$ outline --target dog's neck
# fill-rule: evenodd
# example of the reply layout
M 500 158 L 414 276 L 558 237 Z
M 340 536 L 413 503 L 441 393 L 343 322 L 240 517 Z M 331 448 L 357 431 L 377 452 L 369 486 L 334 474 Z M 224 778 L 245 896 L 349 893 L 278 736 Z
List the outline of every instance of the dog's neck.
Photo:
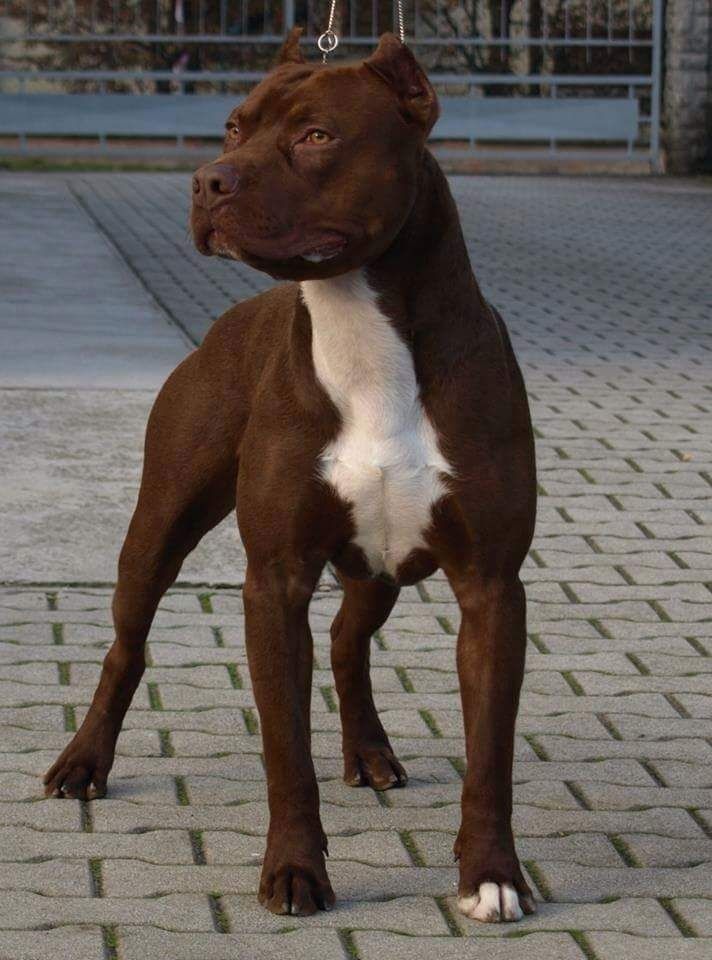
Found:
M 467 304 L 469 314 L 486 312 L 487 307 L 473 273 L 461 229 L 458 213 L 446 179 L 435 159 L 425 150 L 421 164 L 416 198 L 406 221 L 390 247 L 377 259 L 354 273 L 363 276 L 377 295 L 382 309 L 406 342 L 412 343 L 415 337 L 434 324 L 441 328 L 463 312 L 456 307 Z M 325 293 L 330 285 L 337 289 L 344 284 L 344 278 L 338 277 L 331 281 L 304 281 L 301 286 L 306 300 L 310 290 Z

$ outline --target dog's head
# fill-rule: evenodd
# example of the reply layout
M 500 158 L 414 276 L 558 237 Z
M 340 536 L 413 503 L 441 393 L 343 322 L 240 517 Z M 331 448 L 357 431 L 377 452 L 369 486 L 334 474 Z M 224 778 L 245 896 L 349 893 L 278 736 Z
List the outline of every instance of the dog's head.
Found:
M 299 49 L 299 30 L 293 31 L 282 49 L 277 66 L 228 117 L 222 156 L 199 169 L 193 179 L 192 232 L 199 252 L 241 260 L 277 278 L 299 280 L 336 276 L 372 260 L 388 248 L 404 223 L 414 201 L 419 164 L 427 136 L 438 115 L 437 95 L 410 51 L 393 34 L 384 35 L 374 55 L 361 63 L 339 66 L 304 62 Z

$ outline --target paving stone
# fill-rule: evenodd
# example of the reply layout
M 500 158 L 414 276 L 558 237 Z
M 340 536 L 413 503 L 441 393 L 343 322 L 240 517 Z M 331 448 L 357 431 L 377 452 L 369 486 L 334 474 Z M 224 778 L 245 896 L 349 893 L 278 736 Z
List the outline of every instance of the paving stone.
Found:
M 537 866 L 544 876 L 553 899 L 562 901 L 589 902 L 612 896 L 672 897 L 679 896 L 712 896 L 712 871 L 708 862 L 688 869 L 678 867 L 654 868 L 631 868 L 623 866 L 619 868 L 597 867 L 538 861 Z
M 7 863 L 34 860 L 38 858 L 88 859 L 129 858 L 160 864 L 193 862 L 189 837 L 187 832 L 164 830 L 151 831 L 140 834 L 108 834 L 85 832 L 64 833 L 59 831 L 37 830 L 20 826 L 0 827 L 0 860 Z
M 391 960 L 409 960 L 418 955 L 434 960 L 464 960 L 472 957 L 472 941 L 464 939 L 435 937 L 417 938 L 390 933 L 372 932 L 356 932 L 353 937 L 361 960 L 381 960 L 386 956 Z M 534 933 L 523 938 L 497 942 L 491 934 L 487 939 L 486 952 L 490 960 L 517 960 L 534 957 L 544 957 L 548 960 L 582 960 L 583 955 L 573 939 L 566 933 Z
M 709 940 L 677 939 L 662 939 L 640 938 L 625 934 L 605 933 L 593 933 L 587 938 L 599 960 L 705 960 L 709 957 L 712 944 Z
M 345 960 L 345 954 L 337 933 L 329 930 L 301 930 L 294 932 L 283 933 L 276 937 L 263 934 L 214 934 L 203 933 L 177 934 L 146 926 L 138 928 L 132 927 L 120 928 L 120 938 L 122 945 L 122 960 L 164 960 L 168 956 L 173 960 L 233 960 L 237 957 L 248 957 L 252 960 L 282 960 L 286 956 L 299 960 Z
M 442 913 L 433 899 L 425 897 L 413 897 L 401 896 L 378 902 L 352 902 L 339 899 L 333 911 L 319 913 L 304 923 L 305 928 L 320 927 L 352 930 L 367 929 L 388 930 L 406 933 L 413 936 L 448 936 L 449 930 Z M 261 908 L 254 897 L 225 896 L 223 902 L 233 929 L 248 932 L 267 932 L 276 933 L 285 927 L 284 917 L 274 916 Z
M 214 927 L 208 899 L 204 896 L 173 894 L 148 898 L 84 897 L 72 896 L 49 898 L 30 893 L 14 892 L 4 897 L 3 910 L 7 910 L 7 917 L 13 927 L 20 928 L 37 926 L 39 918 L 45 925 L 76 924 L 110 924 L 121 923 L 159 926 L 169 930 L 202 931 L 212 931 Z
M 6 957 L 10 960 L 45 960 L 49 958 L 70 957 L 74 960 L 105 960 L 102 930 L 98 927 L 66 925 L 49 930 L 0 930 L 0 956 Z
M 704 862 L 712 862 L 712 838 L 703 838 L 687 839 L 635 834 L 623 834 L 621 838 L 627 846 L 639 866 L 654 867 L 692 866 Z

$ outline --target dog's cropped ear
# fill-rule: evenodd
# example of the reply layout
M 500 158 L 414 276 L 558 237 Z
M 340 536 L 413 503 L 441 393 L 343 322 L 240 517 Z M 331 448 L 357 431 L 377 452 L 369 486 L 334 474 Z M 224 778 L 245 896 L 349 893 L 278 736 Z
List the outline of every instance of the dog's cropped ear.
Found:
M 381 37 L 378 47 L 372 56 L 364 61 L 364 65 L 375 73 L 391 87 L 398 97 L 402 111 L 407 119 L 418 124 L 427 136 L 435 123 L 439 115 L 439 107 L 436 93 L 426 75 L 410 50 L 393 33 L 386 33 Z
M 306 63 L 302 55 L 299 42 L 303 32 L 303 27 L 294 26 L 290 31 L 278 53 L 275 62 L 275 67 L 287 63 Z

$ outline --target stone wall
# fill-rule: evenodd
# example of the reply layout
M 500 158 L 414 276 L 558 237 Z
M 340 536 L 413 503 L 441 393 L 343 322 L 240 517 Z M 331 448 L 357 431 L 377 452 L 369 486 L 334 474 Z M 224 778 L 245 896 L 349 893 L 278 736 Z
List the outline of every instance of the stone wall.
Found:
M 670 173 L 689 173 L 712 164 L 712 0 L 667 0 L 665 35 L 665 54 L 664 115 L 667 168 Z

